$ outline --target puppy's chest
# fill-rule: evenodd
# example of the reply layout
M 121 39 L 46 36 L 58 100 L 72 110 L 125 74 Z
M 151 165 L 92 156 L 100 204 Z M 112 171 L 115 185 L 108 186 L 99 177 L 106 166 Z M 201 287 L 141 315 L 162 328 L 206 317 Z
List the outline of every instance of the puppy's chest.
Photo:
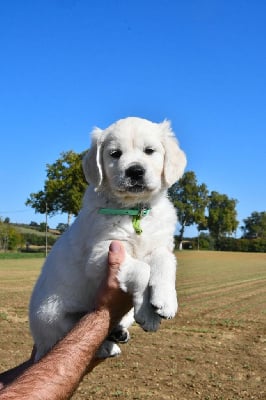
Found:
M 126 236 L 124 237 L 144 238 L 148 235 L 148 236 L 157 234 L 159 229 L 164 223 L 163 218 L 155 218 L 154 215 L 149 215 L 141 217 L 130 216 L 126 215 L 122 215 L 118 216 L 112 216 L 106 217 L 106 225 L 107 230 L 110 234 L 119 235 Z
M 153 248 L 160 246 L 171 246 L 175 221 L 169 225 L 169 221 L 165 220 L 163 215 L 154 215 L 154 213 L 150 213 L 149 215 L 143 217 L 136 221 L 132 216 L 113 216 L 106 220 L 106 225 L 108 238 L 111 240 L 118 239 L 128 244 L 128 251 L 134 256 L 138 258 L 143 257 L 151 252 Z

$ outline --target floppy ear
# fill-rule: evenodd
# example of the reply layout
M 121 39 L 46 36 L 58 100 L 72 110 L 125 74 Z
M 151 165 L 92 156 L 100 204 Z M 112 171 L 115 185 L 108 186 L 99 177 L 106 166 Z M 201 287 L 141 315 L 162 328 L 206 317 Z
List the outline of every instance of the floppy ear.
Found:
M 102 156 L 102 144 L 101 135 L 103 131 L 99 128 L 95 128 L 92 133 L 91 148 L 85 155 L 82 162 L 84 174 L 88 183 L 92 183 L 98 191 L 102 183 L 103 179 Z
M 169 187 L 173 185 L 176 181 L 182 177 L 185 168 L 187 163 L 185 154 L 180 148 L 177 140 L 171 128 L 170 121 L 166 120 L 160 124 L 163 132 L 163 145 L 165 150 L 164 167 L 164 178 L 166 186 Z

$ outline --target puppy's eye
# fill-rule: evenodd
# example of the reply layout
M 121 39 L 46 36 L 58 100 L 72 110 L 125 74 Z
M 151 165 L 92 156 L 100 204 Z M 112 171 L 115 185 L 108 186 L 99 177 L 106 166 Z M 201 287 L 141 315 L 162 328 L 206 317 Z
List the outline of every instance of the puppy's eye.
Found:
M 145 154 L 150 155 L 154 153 L 156 151 L 154 149 L 150 147 L 146 147 L 144 150 Z
M 112 158 L 119 159 L 121 157 L 122 153 L 122 151 L 118 149 L 114 150 L 111 150 L 110 153 L 109 153 Z

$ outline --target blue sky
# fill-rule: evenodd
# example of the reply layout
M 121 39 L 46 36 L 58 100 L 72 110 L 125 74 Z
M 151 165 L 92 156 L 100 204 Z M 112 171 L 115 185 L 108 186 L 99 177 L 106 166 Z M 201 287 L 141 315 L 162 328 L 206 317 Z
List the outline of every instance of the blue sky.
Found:
M 0 180 L 1 184 L 0 216 L 18 222 L 44 221 L 44 216 L 25 206 L 25 202 L 30 193 L 43 189 L 46 164 L 54 162 L 62 151 L 72 150 L 80 152 L 89 147 L 89 134 L 94 125 L 104 128 L 117 119 L 129 116 L 139 116 L 158 122 L 168 117 L 188 159 L 187 170 L 195 171 L 199 183 L 205 182 L 210 190 L 216 190 L 238 200 L 237 210 L 240 223 L 254 211 L 266 211 L 266 2 L 262 0 L 225 0 L 221 1 L 193 0 L 184 1 L 170 0 L 23 0 L 5 0 L 0 3 L 0 47 L 1 51 L 0 74 Z M 60 215 L 48 221 L 53 228 L 59 222 L 66 222 L 66 216 Z

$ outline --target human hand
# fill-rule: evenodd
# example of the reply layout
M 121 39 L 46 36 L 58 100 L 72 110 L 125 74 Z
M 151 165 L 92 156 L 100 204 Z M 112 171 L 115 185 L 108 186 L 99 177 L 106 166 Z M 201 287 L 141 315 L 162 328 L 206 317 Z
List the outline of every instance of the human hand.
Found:
M 125 258 L 125 251 L 124 247 L 122 243 L 118 241 L 112 241 L 109 248 L 108 257 L 108 266 L 107 275 L 105 280 L 98 293 L 96 304 L 96 310 L 106 309 L 110 312 L 111 322 L 111 327 L 118 323 L 121 318 L 132 308 L 132 300 L 131 296 L 127 293 L 123 292 L 121 288 L 117 277 L 119 269 Z

